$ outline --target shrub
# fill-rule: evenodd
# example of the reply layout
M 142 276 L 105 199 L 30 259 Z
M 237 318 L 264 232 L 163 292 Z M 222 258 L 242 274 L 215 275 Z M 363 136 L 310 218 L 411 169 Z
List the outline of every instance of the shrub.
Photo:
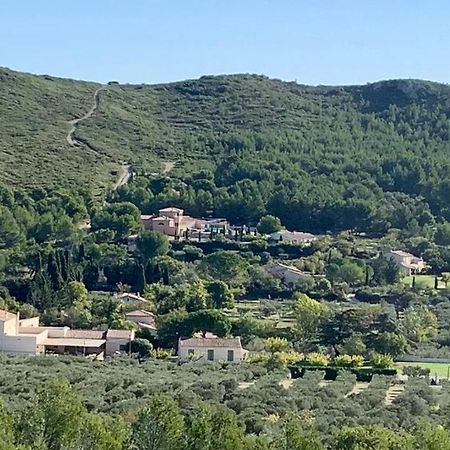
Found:
M 424 377 L 429 376 L 430 372 L 430 370 L 431 369 L 418 366 L 404 366 L 403 369 L 403 374 L 412 377 Z
M 173 355 L 171 350 L 170 350 L 159 348 L 151 351 L 151 357 L 157 359 L 166 359 Z
M 389 368 L 393 366 L 393 360 L 392 355 L 376 353 L 376 352 L 372 354 L 371 363 L 373 367 L 378 368 Z
M 349 355 L 343 354 L 345 355 L 340 355 L 335 358 L 334 361 L 335 365 L 341 367 L 360 367 L 363 365 L 364 361 L 364 357 L 359 355 Z
M 328 366 L 330 360 L 329 356 L 321 353 L 312 352 L 314 353 L 309 353 L 306 358 L 306 361 L 312 366 L 324 367 Z
M 275 337 L 271 337 L 267 339 L 266 338 L 265 346 L 266 350 L 272 353 L 285 351 L 288 347 L 288 342 L 286 338 Z

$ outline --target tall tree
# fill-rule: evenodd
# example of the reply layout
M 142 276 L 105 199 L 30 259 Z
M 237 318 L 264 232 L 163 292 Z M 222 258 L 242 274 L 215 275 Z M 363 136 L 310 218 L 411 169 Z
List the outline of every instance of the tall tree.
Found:
M 132 424 L 131 431 L 131 442 L 130 449 L 141 450 L 182 450 L 184 445 L 184 421 L 178 406 L 171 396 L 160 394 L 155 394 L 150 399 L 147 404 L 139 413 L 136 421 Z

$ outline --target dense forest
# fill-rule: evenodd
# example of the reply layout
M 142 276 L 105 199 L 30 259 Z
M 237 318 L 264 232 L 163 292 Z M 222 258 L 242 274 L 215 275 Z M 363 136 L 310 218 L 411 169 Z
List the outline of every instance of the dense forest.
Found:
M 311 87 L 250 75 L 220 76 L 163 85 L 110 85 L 100 93 L 99 109 L 91 119 L 81 123 L 76 132 L 77 139 L 90 145 L 71 149 L 65 139 L 69 120 L 80 115 L 89 107 L 96 84 L 92 84 L 20 74 L 2 68 L 0 86 L 2 122 L 1 177 L 9 185 L 52 187 L 63 186 L 74 188 L 89 185 L 91 189 L 106 188 L 106 181 L 117 177 L 119 164 L 123 161 L 130 162 L 138 174 L 159 172 L 161 159 L 176 161 L 174 185 L 166 186 L 165 202 L 177 201 L 190 212 L 205 215 L 225 216 L 235 223 L 256 222 L 265 212 L 279 216 L 286 227 L 316 231 L 343 229 L 383 232 L 390 228 L 417 228 L 450 218 L 447 202 L 450 184 L 449 176 L 450 88 L 444 85 L 416 80 L 394 80 L 362 86 L 336 87 Z M 155 186 L 146 195 L 161 194 Z M 144 210 L 152 209 L 151 205 L 142 204 Z

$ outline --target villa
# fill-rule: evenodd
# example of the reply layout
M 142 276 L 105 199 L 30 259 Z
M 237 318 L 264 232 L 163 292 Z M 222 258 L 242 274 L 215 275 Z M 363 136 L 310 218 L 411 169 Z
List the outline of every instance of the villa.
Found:
M 398 250 L 391 250 L 384 255 L 387 257 L 393 259 L 399 268 L 402 274 L 408 276 L 422 272 L 426 268 L 426 264 L 423 259 L 411 254 L 404 251 Z
M 234 337 L 220 338 L 211 333 L 207 333 L 203 335 L 196 333 L 193 337 L 186 339 L 179 339 L 178 346 L 178 357 L 180 361 L 189 361 L 212 362 L 223 361 L 233 363 L 238 363 L 244 360 L 248 351 L 242 348 L 240 337 Z
M 280 279 L 284 284 L 291 286 L 295 285 L 299 280 L 312 277 L 313 276 L 309 273 L 304 272 L 295 267 L 279 263 L 275 263 L 273 264 L 269 264 L 264 267 L 266 271 L 276 278 Z
M 167 208 L 163 208 L 158 211 L 158 215 L 141 215 L 141 221 L 145 230 L 158 231 L 168 236 L 175 237 L 181 237 L 187 235 L 194 235 L 197 233 L 208 233 L 212 232 L 219 233 L 224 233 L 228 232 L 229 225 L 225 218 L 212 218 L 200 219 L 185 215 L 183 209 L 172 207 Z
M 270 234 L 270 240 L 277 242 L 281 242 L 291 244 L 307 244 L 317 239 L 315 235 L 306 232 L 283 230 L 281 230 Z
M 40 326 L 38 317 L 21 319 L 19 313 L 15 314 L 0 309 L 0 353 L 23 355 L 56 354 L 65 354 L 89 356 L 98 359 L 102 359 L 106 356 L 112 355 L 126 350 L 127 346 L 134 338 L 134 331 L 126 330 L 73 330 L 68 327 L 52 327 Z

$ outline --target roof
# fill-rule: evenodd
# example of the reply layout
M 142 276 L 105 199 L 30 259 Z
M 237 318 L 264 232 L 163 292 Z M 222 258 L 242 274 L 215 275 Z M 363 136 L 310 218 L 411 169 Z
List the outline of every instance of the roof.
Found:
M 239 337 L 225 338 L 206 338 L 195 337 L 187 339 L 179 339 L 179 347 L 190 348 L 242 348 L 241 342 Z
M 109 339 L 129 339 L 129 340 L 133 339 L 134 335 L 134 331 L 132 330 L 119 330 L 109 329 L 106 333 L 106 338 Z
M 271 236 L 278 235 L 280 235 L 291 239 L 302 240 L 312 240 L 316 239 L 316 236 L 312 234 L 307 232 L 295 231 L 284 230 L 280 230 L 271 234 Z
M 102 339 L 87 339 L 65 338 L 46 338 L 42 343 L 43 345 L 52 346 L 78 347 L 92 347 L 97 348 L 105 344 L 106 340 Z
M 168 217 L 164 216 L 156 216 L 158 217 L 154 217 L 153 216 L 152 221 L 164 221 L 168 222 L 173 221 L 173 218 Z
M 80 339 L 104 339 L 105 337 L 105 331 L 97 330 L 83 330 L 75 329 L 73 330 L 69 329 L 66 333 L 65 337 L 69 338 Z
M 142 215 L 140 216 L 141 220 L 148 220 L 154 217 L 154 215 Z
M 118 295 L 120 298 L 127 297 L 139 299 L 143 299 L 144 298 L 140 295 L 136 293 L 125 292 Z
M 304 276 L 312 276 L 312 275 L 297 268 L 293 266 L 289 266 L 284 264 L 279 263 L 275 263 L 275 264 L 265 266 L 266 270 L 273 275 L 279 275 L 284 276 L 287 272 L 294 273 Z
M 16 314 L 8 312 L 9 311 L 4 310 L 0 310 L 0 321 L 3 322 L 11 320 L 16 318 Z
M 132 311 L 125 314 L 125 316 L 130 317 L 140 317 L 144 316 L 149 317 L 154 317 L 154 314 L 151 312 L 143 310 L 134 310 L 136 311 Z
M 418 258 L 416 257 L 410 253 L 400 250 L 391 250 L 391 253 L 402 257 L 409 257 Z
M 182 213 L 183 211 L 184 210 L 179 208 L 173 207 L 169 207 L 160 209 L 159 210 L 160 213 L 165 212 L 169 212 Z

